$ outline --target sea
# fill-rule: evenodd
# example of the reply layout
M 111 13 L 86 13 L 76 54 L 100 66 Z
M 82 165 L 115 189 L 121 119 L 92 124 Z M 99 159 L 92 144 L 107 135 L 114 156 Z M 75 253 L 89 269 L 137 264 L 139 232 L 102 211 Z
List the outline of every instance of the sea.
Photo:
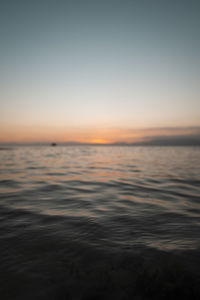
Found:
M 19 146 L 0 146 L 0 300 L 18 300 L 27 299 L 48 300 L 133 299 L 200 299 L 200 147 L 132 146 L 84 145 L 66 146 L 58 145 L 53 147 L 49 145 Z

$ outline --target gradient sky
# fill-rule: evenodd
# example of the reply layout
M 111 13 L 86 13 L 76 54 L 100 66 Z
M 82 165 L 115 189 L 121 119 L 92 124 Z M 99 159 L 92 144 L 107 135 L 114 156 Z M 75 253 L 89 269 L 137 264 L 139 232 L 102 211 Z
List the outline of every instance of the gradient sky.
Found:
M 101 142 L 109 143 L 119 141 L 127 142 L 138 141 L 147 136 L 160 135 L 164 131 L 166 135 L 195 133 L 200 124 L 200 1 L 189 1 L 113 0 L 69 1 L 17 0 L 0 0 L 0 142 L 64 141 Z

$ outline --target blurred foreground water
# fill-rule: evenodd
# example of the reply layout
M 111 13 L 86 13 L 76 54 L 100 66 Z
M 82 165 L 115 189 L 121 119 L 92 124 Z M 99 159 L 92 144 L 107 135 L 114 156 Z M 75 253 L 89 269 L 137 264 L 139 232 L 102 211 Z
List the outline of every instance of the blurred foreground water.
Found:
M 110 146 L 30 146 L 16 147 L 0 147 L 0 299 L 150 299 L 200 299 L 200 147 L 152 147 Z

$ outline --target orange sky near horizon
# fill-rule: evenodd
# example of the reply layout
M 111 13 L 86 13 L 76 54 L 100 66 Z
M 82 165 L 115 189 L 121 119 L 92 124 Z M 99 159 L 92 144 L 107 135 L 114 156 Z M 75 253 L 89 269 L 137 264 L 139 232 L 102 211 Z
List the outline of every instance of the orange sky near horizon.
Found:
M 10 128 L 8 127 L 0 132 L 0 143 L 45 143 L 58 142 L 56 143 L 75 142 L 79 143 L 100 144 L 125 143 L 135 143 L 145 141 L 150 139 L 154 137 L 163 136 L 179 136 L 195 134 L 200 131 L 198 127 L 183 127 L 143 128 L 139 128 L 135 129 L 127 128 L 119 129 L 121 128 L 101 128 L 103 129 L 95 128 L 76 128 L 48 127 L 44 128 L 23 126 L 23 127 Z

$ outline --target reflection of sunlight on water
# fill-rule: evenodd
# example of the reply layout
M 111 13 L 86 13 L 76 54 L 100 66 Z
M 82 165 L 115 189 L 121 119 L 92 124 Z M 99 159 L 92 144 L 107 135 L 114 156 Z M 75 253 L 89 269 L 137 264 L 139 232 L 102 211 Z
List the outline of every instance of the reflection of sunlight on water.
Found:
M 21 189 L 20 187 L 18 188 L 7 188 L 3 187 L 2 189 L 1 187 L 1 192 L 0 193 L 10 195 L 8 194 L 13 194 L 18 192 L 22 190 Z
M 191 238 L 191 240 L 188 239 L 186 243 L 185 239 L 178 239 L 175 241 L 171 241 L 170 237 L 169 239 L 164 239 L 161 241 L 160 242 L 155 240 L 156 241 L 151 241 L 147 242 L 147 246 L 148 245 L 151 247 L 162 250 L 163 251 L 168 251 L 177 250 L 177 247 L 179 250 L 183 250 L 187 248 L 189 250 L 193 250 L 197 248 L 199 243 L 198 242 L 194 243 L 194 242 Z
M 66 210 L 61 210 L 49 209 L 45 209 L 44 212 L 46 215 L 49 215 L 60 216 L 58 215 L 62 216 L 67 215 L 65 211 Z
M 88 213 L 88 210 L 84 210 L 83 208 L 79 210 L 67 209 L 69 210 L 61 209 L 63 210 L 49 209 L 45 209 L 43 213 L 46 215 L 53 216 L 64 216 L 79 217 L 96 218 L 97 216 L 97 215 L 93 213 Z
M 27 204 L 28 205 L 13 205 L 13 207 L 15 207 L 17 209 L 28 210 L 32 209 L 32 206 Z

